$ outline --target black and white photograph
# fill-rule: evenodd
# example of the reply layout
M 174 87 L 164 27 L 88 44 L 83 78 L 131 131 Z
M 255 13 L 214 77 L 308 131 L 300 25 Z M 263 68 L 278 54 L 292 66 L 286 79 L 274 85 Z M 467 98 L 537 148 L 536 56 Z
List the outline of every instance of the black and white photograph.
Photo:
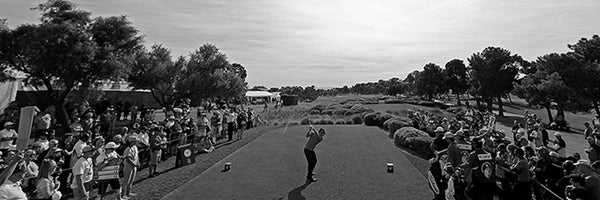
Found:
M 600 0 L 484 1 L 480 0 L 264 0 L 245 1 L 224 0 L 0 0 L 0 200 L 403 200 L 600 200 Z

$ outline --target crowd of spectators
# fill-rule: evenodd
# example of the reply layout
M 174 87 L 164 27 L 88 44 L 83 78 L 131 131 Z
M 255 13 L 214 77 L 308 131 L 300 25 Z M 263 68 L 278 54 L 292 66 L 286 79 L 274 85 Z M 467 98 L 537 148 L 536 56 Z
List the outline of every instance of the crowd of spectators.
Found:
M 36 117 L 33 124 L 30 145 L 24 150 L 17 150 L 16 142 L 18 135 L 13 121 L 6 121 L 0 133 L 0 199 L 64 199 L 70 197 L 77 199 L 89 199 L 90 191 L 97 188 L 99 194 L 106 194 L 109 185 L 112 192 L 118 193 L 119 199 L 128 199 L 135 195 L 132 187 L 140 167 L 148 167 L 149 178 L 160 175 L 157 167 L 158 163 L 176 155 L 179 146 L 191 144 L 197 152 L 212 152 L 217 144 L 229 141 L 242 139 L 244 130 L 255 127 L 259 119 L 256 113 L 250 108 L 245 109 L 240 106 L 223 106 L 207 109 L 198 108 L 197 115 L 193 116 L 189 101 L 183 100 L 174 109 L 165 109 L 165 119 L 160 121 L 155 120 L 154 110 L 128 101 L 111 104 L 106 100 L 98 103 L 93 108 L 88 105 L 83 105 L 70 111 L 71 125 L 62 133 L 58 133 L 53 127 L 57 121 L 53 119 L 54 111 L 51 106 Z M 117 167 L 118 177 L 100 180 L 98 172 L 112 167 Z
M 523 120 L 515 120 L 514 125 L 509 135 L 495 128 L 496 118 L 493 113 L 481 112 L 474 109 L 467 109 L 457 113 L 454 119 L 448 119 L 423 111 L 415 111 L 410 114 L 414 126 L 429 133 L 435 138 L 431 145 L 431 149 L 435 152 L 436 157 L 430 160 L 431 165 L 428 175 L 430 186 L 436 195 L 434 199 L 438 200 L 469 199 L 480 199 L 491 200 L 495 198 L 510 200 L 515 199 L 561 199 L 596 200 L 600 198 L 600 125 L 591 127 L 586 121 L 585 137 L 589 145 L 585 150 L 589 159 L 582 157 L 579 153 L 567 154 L 565 141 L 559 132 L 554 133 L 554 140 L 550 139 L 544 123 L 536 115 L 526 111 Z

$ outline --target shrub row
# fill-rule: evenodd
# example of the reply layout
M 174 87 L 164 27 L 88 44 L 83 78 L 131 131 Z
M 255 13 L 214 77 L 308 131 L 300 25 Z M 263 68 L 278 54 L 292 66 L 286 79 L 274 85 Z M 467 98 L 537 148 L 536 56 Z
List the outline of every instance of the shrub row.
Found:
M 309 108 L 309 113 L 314 115 L 319 114 L 323 114 L 333 116 L 333 115 L 342 116 L 348 116 L 356 114 L 361 114 L 367 112 L 372 112 L 373 110 L 361 104 L 347 104 L 343 105 L 339 104 L 331 104 L 327 105 L 322 104 L 314 106 L 310 110 Z
M 428 159 L 434 156 L 434 154 L 430 148 L 431 143 L 433 142 L 433 138 L 429 137 L 429 136 L 426 132 L 416 129 L 412 127 L 404 127 L 397 130 L 394 135 L 394 143 L 399 146 L 410 148 L 420 155 Z

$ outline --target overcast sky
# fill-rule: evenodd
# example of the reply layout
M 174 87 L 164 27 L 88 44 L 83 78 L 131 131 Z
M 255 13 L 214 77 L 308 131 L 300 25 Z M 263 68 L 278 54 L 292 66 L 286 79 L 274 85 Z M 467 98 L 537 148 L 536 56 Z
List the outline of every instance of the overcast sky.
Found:
M 395 77 L 403 78 L 409 73 L 431 62 L 444 66 L 447 61 L 456 58 L 465 60 L 473 53 L 478 52 L 489 46 L 501 46 L 530 60 L 547 53 L 568 51 L 567 44 L 575 43 L 578 39 L 600 33 L 600 0 L 506 0 L 496 1 L 474 0 L 255 0 L 171 0 L 79 0 L 74 2 L 82 9 L 91 11 L 94 16 L 127 15 L 145 37 L 146 46 L 159 43 L 171 49 L 173 57 L 187 54 L 205 43 L 213 43 L 228 56 L 230 62 L 241 63 L 248 71 L 248 82 L 250 86 L 261 85 L 272 87 L 290 85 L 326 87 L 346 85 Z M 29 0 L 1 0 L 0 5 L 0 18 L 8 18 L 9 27 L 13 28 L 23 23 L 38 23 L 39 13 L 28 9 L 42 2 Z

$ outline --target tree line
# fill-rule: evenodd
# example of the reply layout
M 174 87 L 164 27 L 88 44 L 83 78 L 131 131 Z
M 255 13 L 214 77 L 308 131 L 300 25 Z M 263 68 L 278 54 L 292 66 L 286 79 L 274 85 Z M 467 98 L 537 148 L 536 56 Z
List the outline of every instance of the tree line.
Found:
M 546 109 L 550 121 L 564 120 L 564 111 L 577 112 L 585 112 L 593 110 L 600 115 L 600 38 L 597 34 L 589 38 L 581 38 L 576 43 L 567 45 L 570 51 L 562 53 L 551 53 L 537 57 L 535 61 L 528 61 L 506 49 L 499 47 L 488 47 L 479 52 L 474 53 L 464 61 L 460 59 L 453 59 L 449 61 L 442 67 L 434 63 L 428 63 L 420 70 L 416 70 L 408 74 L 404 79 L 394 78 L 365 83 L 358 83 L 350 87 L 346 86 L 324 90 L 316 90 L 315 100 L 317 96 L 327 96 L 353 93 L 356 94 L 384 94 L 391 95 L 404 94 L 415 95 L 430 99 L 439 98 L 448 94 L 456 95 L 459 106 L 461 102 L 459 97 L 468 95 L 476 100 L 477 106 L 491 112 L 495 102 L 498 106 L 499 115 L 503 116 L 503 99 L 509 98 L 510 93 L 524 99 L 531 105 L 540 108 Z M 269 90 L 302 95 L 306 89 L 298 86 L 292 87 L 272 88 Z M 551 114 L 552 108 L 557 111 L 556 117 Z
M 0 19 L 0 81 L 14 80 L 17 73 L 25 74 L 24 84 L 36 86 L 44 86 L 51 94 L 52 104 L 56 109 L 56 115 L 59 125 L 68 128 L 69 120 L 65 107 L 70 95 L 83 90 L 97 90 L 104 81 L 126 81 L 135 89 L 143 89 L 150 90 L 154 98 L 161 106 L 169 108 L 175 103 L 175 99 L 191 98 L 193 104 L 203 99 L 217 98 L 234 99 L 243 97 L 246 89 L 246 70 L 241 64 L 229 62 L 226 55 L 213 44 L 205 44 L 187 55 L 173 59 L 169 49 L 159 44 L 152 45 L 149 49 L 144 46 L 143 36 L 126 16 L 92 17 L 91 12 L 79 9 L 73 3 L 63 0 L 49 0 L 32 9 L 41 12 L 40 24 L 22 24 L 11 30 L 6 24 L 6 19 Z

